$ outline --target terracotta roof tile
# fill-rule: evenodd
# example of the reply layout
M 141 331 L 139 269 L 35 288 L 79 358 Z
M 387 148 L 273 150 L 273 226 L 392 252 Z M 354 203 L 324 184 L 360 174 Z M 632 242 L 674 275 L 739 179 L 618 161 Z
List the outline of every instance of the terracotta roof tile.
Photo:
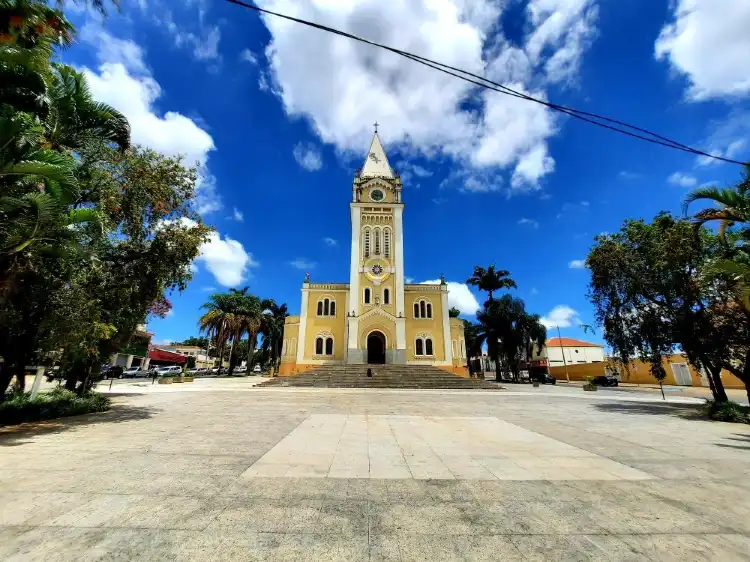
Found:
M 547 347 L 604 347 L 603 345 L 570 338 L 552 338 L 548 339 L 546 343 Z

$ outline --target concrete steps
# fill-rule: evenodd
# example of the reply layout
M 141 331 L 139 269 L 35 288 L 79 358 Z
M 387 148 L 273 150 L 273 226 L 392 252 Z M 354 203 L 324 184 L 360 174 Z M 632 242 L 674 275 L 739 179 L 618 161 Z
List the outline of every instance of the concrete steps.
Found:
M 327 365 L 293 376 L 275 378 L 258 385 L 262 387 L 283 386 L 288 387 L 345 388 L 376 388 L 435 389 L 479 389 L 498 390 L 500 386 L 483 380 L 459 377 L 436 367 L 415 365 Z M 373 376 L 367 377 L 367 367 L 372 368 Z

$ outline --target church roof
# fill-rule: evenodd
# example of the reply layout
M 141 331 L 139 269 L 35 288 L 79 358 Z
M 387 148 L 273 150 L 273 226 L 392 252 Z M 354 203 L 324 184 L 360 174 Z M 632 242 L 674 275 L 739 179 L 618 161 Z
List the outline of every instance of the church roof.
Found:
M 360 175 L 362 177 L 378 177 L 395 178 L 394 174 L 387 157 L 378 134 L 376 130 L 370 148 Z

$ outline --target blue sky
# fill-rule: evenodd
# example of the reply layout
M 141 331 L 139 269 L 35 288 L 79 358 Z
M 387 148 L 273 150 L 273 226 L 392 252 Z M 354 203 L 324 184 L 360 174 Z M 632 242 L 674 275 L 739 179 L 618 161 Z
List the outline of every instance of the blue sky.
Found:
M 313 281 L 348 282 L 349 204 L 353 173 L 362 164 L 376 120 L 391 162 L 404 176 L 406 276 L 420 282 L 444 276 L 451 284 L 451 298 L 467 316 L 485 298 L 462 285 L 475 264 L 509 269 L 528 308 L 571 337 L 584 337 L 578 324 L 594 322 L 586 295 L 589 272 L 580 266 L 596 234 L 615 231 L 625 217 L 651 217 L 662 209 L 677 212 L 688 189 L 708 183 L 731 184 L 740 178 L 740 169 L 637 141 L 557 115 L 540 106 L 487 92 L 390 54 L 287 22 L 267 18 L 221 1 L 195 0 L 179 3 L 144 0 L 128 3 L 105 20 L 84 10 L 70 14 L 79 29 L 79 44 L 64 53 L 64 60 L 86 70 L 96 97 L 121 109 L 132 123 L 134 141 L 200 164 L 202 172 L 197 209 L 217 232 L 196 261 L 194 278 L 186 292 L 170 296 L 175 306 L 169 317 L 148 322 L 157 342 L 180 340 L 196 334 L 199 308 L 211 292 L 248 285 L 255 294 L 288 303 L 291 313 L 299 313 L 301 281 L 308 270 Z M 703 149 L 742 160 L 750 159 L 750 57 L 750 5 L 732 0 L 528 0 L 349 0 L 260 0 L 262 6 L 343 29 L 473 71 L 558 103 L 622 119 Z

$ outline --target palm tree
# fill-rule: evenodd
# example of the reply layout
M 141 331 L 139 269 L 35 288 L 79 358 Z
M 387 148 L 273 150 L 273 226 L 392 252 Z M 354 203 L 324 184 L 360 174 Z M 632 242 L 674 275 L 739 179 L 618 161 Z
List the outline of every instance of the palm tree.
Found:
M 470 285 L 477 286 L 480 290 L 487 291 L 489 295 L 489 301 L 493 302 L 493 292 L 503 289 L 517 288 L 515 281 L 510 278 L 510 272 L 506 270 L 496 270 L 493 264 L 486 269 L 478 266 L 474 266 L 474 274 L 465 282 Z
M 260 331 L 263 336 L 263 341 L 262 346 L 263 350 L 268 352 L 274 367 L 277 371 L 281 355 L 281 348 L 286 317 L 289 316 L 286 303 L 279 305 L 269 298 L 264 309 L 263 319 Z
M 686 213 L 691 204 L 696 201 L 703 201 L 720 204 L 720 208 L 711 207 L 697 212 L 693 217 L 696 224 L 701 225 L 713 221 L 720 221 L 720 236 L 724 236 L 727 229 L 737 223 L 750 223 L 750 164 L 746 166 L 744 177 L 738 185 L 730 189 L 722 189 L 714 186 L 698 188 L 690 192 L 683 203 L 683 209 Z
M 216 347 L 220 348 L 219 366 L 223 366 L 223 357 L 226 344 L 236 330 L 237 320 L 235 312 L 236 306 L 232 296 L 228 294 L 215 294 L 210 297 L 208 302 L 203 304 L 201 308 L 207 311 L 199 318 L 199 325 L 201 332 L 205 332 L 215 343 Z
M 130 127 L 126 118 L 118 111 L 108 105 L 94 100 L 84 74 L 67 65 L 54 64 L 49 94 L 51 102 L 50 111 L 45 123 L 45 140 L 48 148 L 74 150 L 78 150 L 90 140 L 115 143 L 122 151 L 130 146 Z

